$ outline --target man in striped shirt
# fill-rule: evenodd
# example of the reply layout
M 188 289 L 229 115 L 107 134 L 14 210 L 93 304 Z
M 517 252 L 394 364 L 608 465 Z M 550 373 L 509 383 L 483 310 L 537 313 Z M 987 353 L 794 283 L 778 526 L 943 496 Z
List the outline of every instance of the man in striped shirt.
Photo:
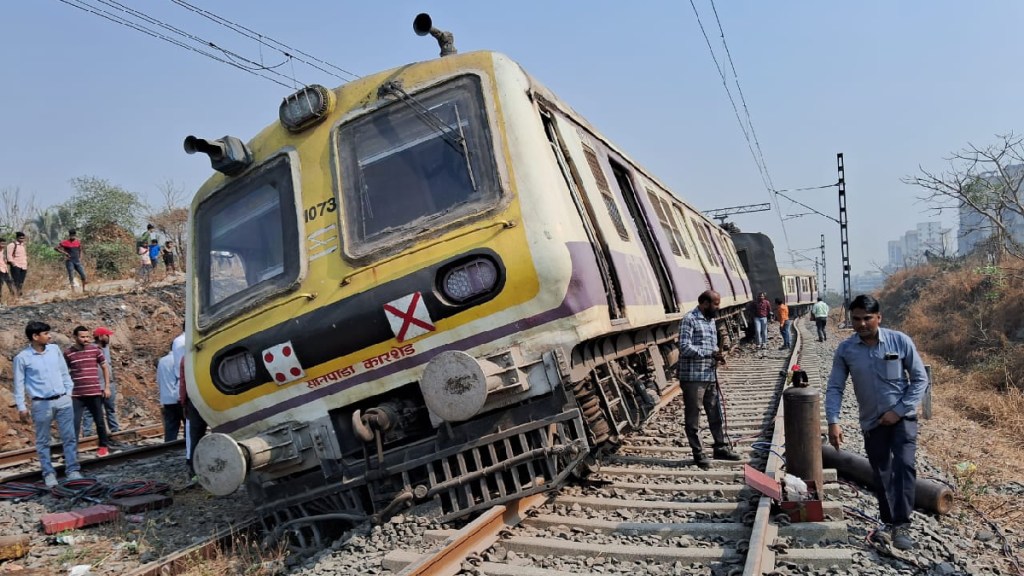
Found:
M 693 452 L 695 464 L 702 469 L 710 469 L 710 463 L 704 453 L 699 431 L 700 407 L 704 408 L 713 439 L 713 455 L 714 459 L 740 460 L 741 456 L 731 450 L 724 433 L 723 419 L 717 382 L 716 363 L 725 363 L 725 357 L 718 347 L 717 331 L 714 319 L 720 305 L 720 296 L 717 292 L 708 290 L 698 296 L 698 306 L 682 319 L 679 330 L 680 340 L 679 378 L 683 394 L 685 430 L 689 444 Z
M 74 343 L 64 351 L 64 355 L 73 384 L 72 396 L 74 411 L 74 425 L 76 435 L 80 433 L 83 415 L 87 409 L 96 424 L 99 443 L 97 456 L 103 457 L 109 455 L 109 440 L 103 410 L 103 400 L 110 394 L 110 372 L 103 352 L 91 342 L 89 330 L 83 326 L 77 326 L 73 332 Z

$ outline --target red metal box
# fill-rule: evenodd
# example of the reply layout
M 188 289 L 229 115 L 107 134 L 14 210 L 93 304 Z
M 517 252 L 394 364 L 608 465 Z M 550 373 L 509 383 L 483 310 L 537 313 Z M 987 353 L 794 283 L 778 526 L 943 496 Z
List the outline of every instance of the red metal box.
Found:
M 806 481 L 812 499 L 800 501 L 789 501 L 784 499 L 782 487 L 777 481 L 748 465 L 744 465 L 744 476 L 745 484 L 753 488 L 762 494 L 771 498 L 779 503 L 780 507 L 790 518 L 792 522 L 816 522 L 824 520 L 823 507 L 818 488 L 813 480 Z

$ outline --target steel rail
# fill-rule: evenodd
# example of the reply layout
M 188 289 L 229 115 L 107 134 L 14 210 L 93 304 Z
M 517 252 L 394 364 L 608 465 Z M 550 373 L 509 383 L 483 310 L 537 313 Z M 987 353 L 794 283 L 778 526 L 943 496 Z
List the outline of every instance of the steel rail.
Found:
M 542 505 L 549 499 L 549 493 L 539 493 L 516 500 L 503 505 L 494 506 L 451 536 L 446 539 L 439 548 L 409 565 L 400 572 L 400 576 L 453 576 L 461 571 L 463 561 L 469 556 L 482 553 L 496 543 L 503 531 L 515 527 L 527 517 L 529 511 Z
M 147 456 L 151 454 L 157 454 L 184 446 L 184 440 L 180 439 L 170 442 L 140 446 L 112 452 L 107 457 L 82 458 L 78 461 L 83 470 L 90 468 L 102 466 L 141 456 Z M 4 483 L 31 480 L 41 480 L 41 473 L 38 469 L 14 474 L 0 478 L 0 483 Z M 54 464 L 55 471 L 62 472 L 64 468 L 63 464 Z
M 775 552 L 769 548 L 774 542 L 778 533 L 777 525 L 771 524 L 773 502 L 770 497 L 763 495 L 759 498 L 749 540 L 748 552 L 742 575 L 747 576 L 760 576 L 774 570 L 775 562 Z M 778 406 L 774 419 L 774 429 L 771 444 L 775 446 L 785 446 L 784 403 L 781 394 L 785 387 L 785 380 L 783 379 L 778 398 Z M 771 478 L 778 481 L 784 462 L 775 451 L 771 451 L 766 462 L 764 473 Z M 792 366 L 795 358 L 799 357 L 802 345 L 802 337 L 794 325 L 796 340 L 786 365 L 788 367 Z
M 32 447 L 10 451 L 0 453 L 0 469 L 8 468 L 32 462 L 37 460 L 36 448 Z M 163 426 L 159 424 L 111 433 L 111 439 L 115 441 L 147 439 L 160 436 L 163 432 Z M 98 446 L 98 436 L 89 436 L 79 440 L 78 445 L 79 450 L 95 450 Z M 50 446 L 51 454 L 60 456 L 64 447 L 59 443 L 52 443 Z

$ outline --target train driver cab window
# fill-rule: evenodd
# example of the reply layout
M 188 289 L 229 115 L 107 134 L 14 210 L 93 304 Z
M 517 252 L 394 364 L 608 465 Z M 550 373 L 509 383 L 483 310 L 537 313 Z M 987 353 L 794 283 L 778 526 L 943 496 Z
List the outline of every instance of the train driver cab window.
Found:
M 291 168 L 287 156 L 281 156 L 231 183 L 204 202 L 197 211 L 195 225 L 196 245 L 205 247 L 197 256 L 200 310 L 200 328 L 204 327 L 237 311 L 253 300 L 288 287 L 296 280 L 299 271 L 298 234 Z
M 421 231 L 432 231 L 493 205 L 499 196 L 500 187 L 479 79 L 475 76 L 464 76 L 419 93 L 391 92 L 394 102 L 341 126 L 336 135 L 340 163 L 347 254 L 354 257 L 363 257 L 379 249 L 412 240 Z

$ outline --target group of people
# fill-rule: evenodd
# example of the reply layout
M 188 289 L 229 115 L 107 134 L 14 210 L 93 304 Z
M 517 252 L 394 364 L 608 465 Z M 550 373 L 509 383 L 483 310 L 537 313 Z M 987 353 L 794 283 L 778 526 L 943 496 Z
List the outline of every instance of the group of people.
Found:
M 78 442 L 82 436 L 91 436 L 93 424 L 98 438 L 97 457 L 106 457 L 111 450 L 123 447 L 110 437 L 120 429 L 115 407 L 116 391 L 110 354 L 110 341 L 113 331 L 101 325 L 90 332 L 85 326 L 76 326 L 72 332 L 72 344 L 63 350 L 52 342 L 51 326 L 43 322 L 31 321 L 24 330 L 29 345 L 14 357 L 14 397 L 21 421 L 34 423 L 36 446 L 44 482 L 49 487 L 57 486 L 57 475 L 50 456 L 50 437 L 52 424 L 56 422 L 64 454 L 65 473 L 68 480 L 81 479 L 81 474 L 77 454 Z M 164 442 L 176 441 L 184 423 L 186 446 L 186 459 L 190 479 L 194 476 L 191 457 L 199 440 L 207 431 L 206 422 L 188 399 L 184 382 L 185 333 L 181 333 L 173 342 L 170 351 L 157 361 L 157 378 L 164 430 Z
M 28 270 L 28 253 L 25 232 L 17 231 L 12 242 L 8 242 L 6 237 L 0 237 L 0 300 L 5 285 L 13 297 L 21 297 Z M 155 225 L 149 224 L 146 232 L 137 243 L 137 252 L 139 259 L 138 278 L 141 283 L 149 283 L 160 262 L 164 264 L 166 276 L 177 272 L 176 249 L 174 241 L 166 240 L 162 245 L 156 235 Z M 70 229 L 67 238 L 63 240 L 54 248 L 63 258 L 70 288 L 75 290 L 77 274 L 83 292 L 86 288 L 87 276 L 83 263 L 84 247 L 76 229 Z
M 51 327 L 44 322 L 32 321 L 24 328 L 29 345 L 16 355 L 13 362 L 15 402 L 22 422 L 32 421 L 35 429 L 36 448 L 46 486 L 57 486 L 56 472 L 50 457 L 50 432 L 52 423 L 56 422 L 63 448 L 66 477 L 70 480 L 81 479 L 76 447 L 82 432 L 83 417 L 87 411 L 94 422 L 98 437 L 97 457 L 108 456 L 110 449 L 119 446 L 110 439 L 108 429 L 118 430 L 115 407 L 115 395 L 109 349 L 109 337 L 114 333 L 102 325 L 91 332 L 84 326 L 74 327 L 72 344 L 63 351 L 52 342 Z M 26 395 L 32 400 L 31 409 L 27 406 Z
M 773 317 L 772 307 L 765 293 L 761 292 L 758 297 L 750 306 L 750 314 L 753 318 L 754 334 L 754 344 L 757 349 L 762 350 L 766 349 L 768 337 L 768 323 Z M 780 350 L 788 350 L 792 348 L 792 323 L 788 306 L 782 298 L 774 298 L 775 307 L 774 316 L 778 321 L 780 333 L 783 340 Z M 822 297 L 818 297 L 817 302 L 812 306 L 810 314 L 816 325 L 818 341 L 823 343 L 826 339 L 826 328 L 829 308 Z
M 177 273 L 174 241 L 168 240 L 162 245 L 155 236 L 156 232 L 153 225 L 149 224 L 145 233 L 137 244 L 137 253 L 139 260 L 139 266 L 137 276 L 140 283 L 148 284 L 152 279 L 153 274 L 162 260 L 165 267 L 165 275 Z
M 844 441 L 840 413 L 848 377 L 852 382 L 858 406 L 865 451 L 873 473 L 881 527 L 872 534 L 875 540 L 902 550 L 916 546 L 909 530 L 915 497 L 916 467 L 917 409 L 928 387 L 928 378 L 922 361 L 911 338 L 904 333 L 880 327 L 882 316 L 878 299 L 861 294 L 848 305 L 854 334 L 841 342 L 835 351 L 825 393 L 825 406 L 829 442 L 838 450 Z M 713 440 L 713 459 L 742 460 L 732 448 L 723 426 L 724 417 L 717 377 L 717 367 L 726 363 L 725 351 L 719 345 L 715 321 L 720 305 L 720 294 L 710 290 L 699 295 L 697 307 L 681 319 L 679 331 L 680 357 L 678 367 L 684 405 L 685 432 L 697 466 L 705 470 L 711 466 L 703 450 L 699 424 L 700 408 L 704 409 Z M 826 340 L 827 306 L 820 297 L 810 313 L 816 324 L 819 343 Z M 776 301 L 780 308 L 779 318 L 785 345 L 790 345 L 786 334 L 791 323 L 784 303 Z M 758 333 L 767 336 L 760 328 L 767 325 L 768 314 L 760 315 L 768 301 L 762 293 L 757 303 Z

